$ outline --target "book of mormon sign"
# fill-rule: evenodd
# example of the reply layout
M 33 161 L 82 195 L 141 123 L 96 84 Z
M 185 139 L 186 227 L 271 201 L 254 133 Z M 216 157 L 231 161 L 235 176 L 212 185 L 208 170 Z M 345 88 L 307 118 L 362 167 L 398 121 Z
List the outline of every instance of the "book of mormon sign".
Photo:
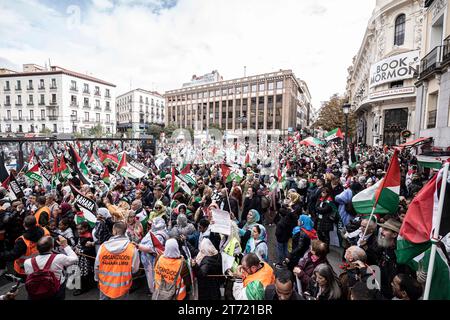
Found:
M 374 87 L 385 83 L 407 79 L 414 77 L 414 73 L 418 71 L 419 55 L 419 50 L 415 50 L 389 57 L 378 62 L 372 65 L 370 69 L 370 87 Z

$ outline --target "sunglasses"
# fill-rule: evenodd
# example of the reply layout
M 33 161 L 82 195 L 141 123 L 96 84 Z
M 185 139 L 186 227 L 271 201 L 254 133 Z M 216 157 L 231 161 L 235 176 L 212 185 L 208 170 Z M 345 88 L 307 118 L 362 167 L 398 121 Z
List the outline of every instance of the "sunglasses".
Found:
M 155 207 L 155 209 L 159 210 L 163 208 L 161 207 L 157 206 L 159 207 Z

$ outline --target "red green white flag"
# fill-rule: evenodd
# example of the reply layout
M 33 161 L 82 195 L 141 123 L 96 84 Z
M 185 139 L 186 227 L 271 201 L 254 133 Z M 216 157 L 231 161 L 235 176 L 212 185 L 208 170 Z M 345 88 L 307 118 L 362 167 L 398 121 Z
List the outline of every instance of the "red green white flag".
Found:
M 39 182 L 41 185 L 43 182 L 43 178 L 40 169 L 39 164 L 35 164 L 32 168 L 25 173 L 25 177 L 26 176 L 30 179 Z
M 330 141 L 334 139 L 339 138 L 343 139 L 344 137 L 340 128 L 335 128 L 335 129 L 330 131 L 325 134 L 325 139 L 326 141 Z
M 360 192 L 351 199 L 355 210 L 358 214 L 365 215 L 370 214 L 375 206 L 374 214 L 383 214 L 394 213 L 398 210 L 400 187 L 400 169 L 398 159 L 398 150 L 396 149 L 393 156 L 385 177 L 372 186 Z

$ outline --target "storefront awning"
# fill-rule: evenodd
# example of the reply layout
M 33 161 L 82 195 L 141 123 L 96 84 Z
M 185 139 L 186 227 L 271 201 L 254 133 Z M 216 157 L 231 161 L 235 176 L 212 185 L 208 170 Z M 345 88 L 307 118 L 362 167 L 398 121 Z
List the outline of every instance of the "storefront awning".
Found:
M 424 138 L 422 137 L 400 145 L 398 146 L 402 148 L 407 147 L 411 147 L 429 140 L 433 138 L 432 137 Z

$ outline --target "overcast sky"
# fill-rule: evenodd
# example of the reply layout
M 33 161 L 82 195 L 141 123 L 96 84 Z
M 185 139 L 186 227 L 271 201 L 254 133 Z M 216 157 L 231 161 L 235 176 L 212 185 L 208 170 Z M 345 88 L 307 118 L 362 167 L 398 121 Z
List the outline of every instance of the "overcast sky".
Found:
M 159 91 L 163 93 L 167 90 L 180 88 L 183 82 L 189 81 L 193 74 L 201 75 L 217 69 L 225 80 L 242 77 L 246 66 L 248 76 L 283 69 L 292 69 L 297 76 L 307 82 L 313 99 L 313 106 L 317 108 L 334 93 L 344 93 L 348 67 L 359 48 L 370 16 L 375 6 L 375 0 L 157 0 L 0 0 L 0 67 L 8 67 L 20 70 L 23 63 L 34 63 L 43 65 L 50 60 L 51 64 L 89 74 L 117 85 L 117 94 L 123 93 L 132 87 Z

